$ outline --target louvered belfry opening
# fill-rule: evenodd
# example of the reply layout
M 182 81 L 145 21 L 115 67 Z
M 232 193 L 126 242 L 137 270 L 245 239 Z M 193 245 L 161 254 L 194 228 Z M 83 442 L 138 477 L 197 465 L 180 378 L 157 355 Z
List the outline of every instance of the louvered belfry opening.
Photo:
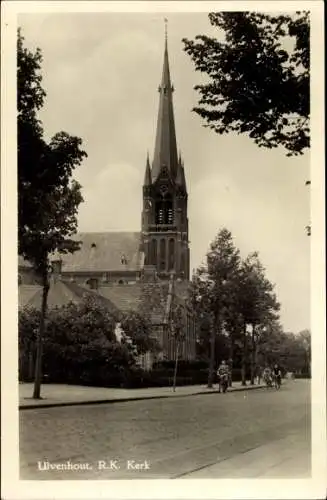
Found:
M 156 202 L 155 211 L 155 221 L 157 225 L 169 225 L 173 224 L 174 220 L 173 203 L 172 196 L 170 195 L 163 196 L 159 195 Z

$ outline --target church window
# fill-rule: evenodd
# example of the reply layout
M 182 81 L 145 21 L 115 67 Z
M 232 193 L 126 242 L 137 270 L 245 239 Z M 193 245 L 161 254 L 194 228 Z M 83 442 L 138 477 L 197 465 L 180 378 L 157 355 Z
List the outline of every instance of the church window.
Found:
M 150 251 L 150 260 L 149 264 L 154 265 L 156 265 L 157 261 L 157 242 L 154 238 L 151 242 Z
M 165 239 L 161 239 L 160 242 L 160 268 L 161 270 L 165 270 L 166 266 L 166 241 Z
M 125 255 L 123 255 L 125 254 L 121 255 L 121 264 L 126 265 L 127 265 L 128 261 L 127 263 L 127 259 Z
M 175 243 L 174 239 L 170 239 L 169 242 L 169 270 L 170 270 L 174 269 L 175 261 Z
M 91 246 L 91 248 L 96 248 L 96 244 L 94 243 L 92 243 Z

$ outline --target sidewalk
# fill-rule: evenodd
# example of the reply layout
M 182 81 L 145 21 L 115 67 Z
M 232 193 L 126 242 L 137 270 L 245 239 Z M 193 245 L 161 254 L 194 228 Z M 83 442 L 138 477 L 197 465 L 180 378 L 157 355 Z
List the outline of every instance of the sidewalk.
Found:
M 231 458 L 196 471 L 184 476 L 184 478 L 201 479 L 262 478 L 278 478 L 283 479 L 308 478 L 311 474 L 311 459 L 310 438 L 301 434 L 295 432 L 285 438 L 263 445 Z
M 193 395 L 212 394 L 219 393 L 216 384 L 212 390 L 203 385 L 185 386 L 177 387 L 174 393 L 172 387 L 167 387 L 132 389 L 106 388 L 66 385 L 44 384 L 41 388 L 41 400 L 36 400 L 32 399 L 33 389 L 33 384 L 29 383 L 21 383 L 19 386 L 19 409 L 29 409 L 41 407 L 68 406 L 72 405 L 95 404 L 133 401 L 148 399 L 158 399 L 170 397 L 184 397 Z M 228 389 L 229 392 L 247 390 L 253 390 L 263 388 L 263 384 L 251 386 L 248 381 L 246 386 L 242 386 L 240 382 L 234 382 L 233 387 Z

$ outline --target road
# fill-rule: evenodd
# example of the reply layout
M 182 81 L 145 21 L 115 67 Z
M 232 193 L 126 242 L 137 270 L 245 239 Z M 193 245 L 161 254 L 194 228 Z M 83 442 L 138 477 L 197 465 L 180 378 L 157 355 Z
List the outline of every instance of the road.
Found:
M 178 398 L 138 401 L 123 403 L 28 410 L 20 411 L 20 445 L 21 479 L 53 480 L 90 479 L 126 479 L 212 477 L 254 477 L 279 475 L 283 461 L 302 457 L 301 475 L 308 473 L 310 458 L 310 382 L 302 380 L 296 380 L 285 384 L 280 391 L 263 389 L 223 394 L 211 394 Z M 297 474 L 290 468 L 290 478 Z

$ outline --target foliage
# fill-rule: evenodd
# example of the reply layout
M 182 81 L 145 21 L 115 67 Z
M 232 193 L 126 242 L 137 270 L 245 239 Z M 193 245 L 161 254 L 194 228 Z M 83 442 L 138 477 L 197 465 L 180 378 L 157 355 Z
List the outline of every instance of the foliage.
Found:
M 77 210 L 83 200 L 79 183 L 72 179 L 73 170 L 80 165 L 86 154 L 81 148 L 82 140 L 63 132 L 56 133 L 49 143 L 44 140 L 42 124 L 36 115 L 44 103 L 45 93 L 42 87 L 41 65 L 42 57 L 39 49 L 34 53 L 24 47 L 24 38 L 18 29 L 17 50 L 17 92 L 18 112 L 17 117 L 18 141 L 18 253 L 31 263 L 41 279 L 43 289 L 41 313 L 37 346 L 37 357 L 35 375 L 34 398 L 39 398 L 42 363 L 42 345 L 47 307 L 47 299 L 49 287 L 49 274 L 51 270 L 49 263 L 49 256 L 57 251 L 64 253 L 77 251 L 80 244 L 72 239 L 77 227 Z
M 245 323 L 255 325 L 262 325 L 278 318 L 276 314 L 280 307 L 274 292 L 274 287 L 265 276 L 265 270 L 259 259 L 257 251 L 247 257 L 242 263 L 240 272 L 239 295 L 239 305 L 241 313 Z
M 202 266 L 197 270 L 192 279 L 191 296 L 191 302 L 197 314 L 198 322 L 199 346 L 203 353 L 210 351 L 210 364 L 208 385 L 212 386 L 214 369 L 217 364 L 217 346 L 230 347 L 230 341 L 227 345 L 227 338 L 223 335 L 227 332 L 223 328 L 227 311 L 231 309 L 235 300 L 235 294 L 240 262 L 240 257 L 239 250 L 234 246 L 232 235 L 226 228 L 223 228 L 211 244 L 208 252 L 206 265 Z
M 150 319 L 145 315 L 135 311 L 130 311 L 125 314 L 120 322 L 120 326 L 123 332 L 123 336 L 122 341 L 128 345 L 131 345 L 136 354 L 144 354 L 148 351 L 155 352 L 159 352 L 159 345 L 156 339 L 151 336 L 152 325 Z
M 125 374 L 135 363 L 135 359 L 127 346 L 117 341 L 115 333 L 116 318 L 97 302 L 90 298 L 86 298 L 79 304 L 71 303 L 65 306 L 49 310 L 45 329 L 43 351 L 44 349 L 44 370 L 49 380 L 53 382 L 100 384 L 107 385 L 113 383 L 122 382 Z M 34 329 L 38 327 L 40 319 L 40 313 L 33 309 L 19 312 L 19 329 L 20 349 L 25 350 L 31 348 L 31 344 L 27 344 L 25 338 L 35 342 Z
M 283 367 L 285 371 L 290 371 L 299 374 L 299 373 L 310 374 L 311 342 L 311 335 L 309 330 L 305 330 L 297 334 L 284 332 L 281 326 L 278 322 L 271 322 L 261 336 L 258 346 L 259 362 L 262 366 L 266 364 L 272 365 L 276 363 Z
M 239 250 L 234 246 L 232 234 L 225 228 L 220 231 L 210 247 L 207 257 L 207 264 L 200 267 L 193 276 L 190 292 L 190 300 L 198 321 L 198 354 L 201 359 L 206 359 L 210 364 L 211 378 L 213 368 L 223 359 L 228 360 L 233 367 L 242 367 L 244 384 L 246 375 L 251 367 L 251 381 L 254 381 L 257 343 L 265 326 L 277 320 L 279 307 L 273 286 L 265 276 L 265 270 L 256 252 L 252 253 L 246 259 L 241 260 Z M 249 348 L 246 328 L 249 324 L 253 325 Z M 251 353 L 251 360 L 249 365 L 248 353 Z
M 64 132 L 56 133 L 49 143 L 44 140 L 42 123 L 37 117 L 37 113 L 44 103 L 45 93 L 41 85 L 42 79 L 41 72 L 42 55 L 38 48 L 34 54 L 24 46 L 24 39 L 19 29 L 18 33 L 17 56 L 18 106 L 18 202 L 19 254 L 29 260 L 43 276 L 48 270 L 48 255 L 57 250 L 64 252 L 77 250 L 78 246 L 70 237 L 76 231 L 78 206 L 82 202 L 81 187 L 77 182 L 71 179 L 73 171 L 82 161 L 86 154 L 80 147 L 82 143 L 80 138 L 71 136 Z
M 274 148 L 280 146 L 285 148 L 288 156 L 302 154 L 310 145 L 309 131 L 310 101 L 310 27 L 309 12 L 297 12 L 292 15 L 269 15 L 257 12 L 222 12 L 209 14 L 209 21 L 218 31 L 217 35 L 225 35 L 223 40 L 201 35 L 195 37 L 195 41 L 183 39 L 184 49 L 194 62 L 196 70 L 205 74 L 210 81 L 195 87 L 200 93 L 199 106 L 193 110 L 205 120 L 206 125 L 219 134 L 234 132 L 247 134 L 260 147 Z

